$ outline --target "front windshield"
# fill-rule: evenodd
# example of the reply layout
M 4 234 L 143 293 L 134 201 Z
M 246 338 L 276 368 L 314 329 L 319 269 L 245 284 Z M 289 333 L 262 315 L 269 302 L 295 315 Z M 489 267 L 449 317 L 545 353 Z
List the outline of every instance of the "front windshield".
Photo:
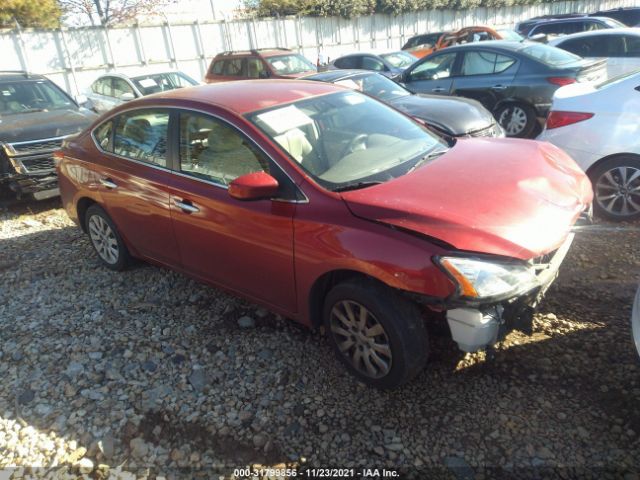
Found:
M 67 109 L 72 108 L 77 110 L 77 105 L 59 89 L 50 82 L 46 80 L 20 80 L 0 83 L 0 115 L 6 115 L 54 110 Z
M 182 72 L 166 72 L 135 77 L 131 79 L 139 91 L 144 95 L 149 95 L 155 93 L 193 86 L 197 85 L 199 83 Z
M 520 50 L 520 52 L 533 58 L 549 66 L 555 67 L 561 65 L 578 62 L 582 59 L 580 57 L 564 50 L 546 45 L 536 43 L 534 44 L 530 44 Z
M 357 90 L 384 101 L 389 101 L 396 98 L 412 95 L 410 92 L 395 82 L 380 74 L 369 74 L 355 75 L 335 82 L 335 84 L 344 86 L 352 89 Z
M 316 71 L 316 67 L 313 64 L 300 54 L 289 54 L 285 55 L 267 57 L 266 60 L 278 74 L 283 75 L 297 74 L 303 72 Z
M 418 59 L 412 55 L 405 52 L 393 52 L 391 53 L 383 54 L 379 55 L 394 67 L 399 68 L 406 68 L 414 63 Z
M 285 106 L 280 106 L 248 114 L 248 119 L 279 145 L 318 183 L 326 188 L 334 191 L 351 187 L 387 181 L 406 174 L 432 154 L 446 151 L 449 147 L 444 141 L 404 115 L 371 98 L 357 92 L 345 91 L 301 100 Z

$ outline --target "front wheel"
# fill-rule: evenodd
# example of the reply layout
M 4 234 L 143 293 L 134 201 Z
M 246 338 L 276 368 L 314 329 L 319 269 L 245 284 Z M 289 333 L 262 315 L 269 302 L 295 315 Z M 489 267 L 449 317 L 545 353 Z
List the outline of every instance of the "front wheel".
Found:
M 594 195 L 594 210 L 597 215 L 616 221 L 631 220 L 640 218 L 640 158 L 632 156 L 620 156 L 606 161 L 594 168 L 589 175 L 593 185 Z
M 536 123 L 536 112 L 531 106 L 519 103 L 510 103 L 502 106 L 496 110 L 495 116 L 499 123 L 503 128 L 507 136 L 511 137 L 528 138 L 532 133 Z
M 416 306 L 388 287 L 371 280 L 355 280 L 339 284 L 330 291 L 325 300 L 324 309 L 324 322 L 329 338 L 338 357 L 351 373 L 366 383 L 379 388 L 395 388 L 409 381 L 419 373 L 426 363 L 428 352 L 428 340 L 424 323 Z

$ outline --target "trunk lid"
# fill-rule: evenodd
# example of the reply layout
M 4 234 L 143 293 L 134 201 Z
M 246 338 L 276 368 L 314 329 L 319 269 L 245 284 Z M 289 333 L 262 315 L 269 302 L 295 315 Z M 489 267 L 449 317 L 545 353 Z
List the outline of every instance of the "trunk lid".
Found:
M 459 141 L 449 152 L 408 174 L 382 184 L 341 194 L 353 214 L 359 217 L 389 224 L 442 240 L 461 250 L 499 255 L 522 259 L 530 259 L 550 252 L 559 247 L 582 211 L 592 198 L 591 186 L 586 176 L 570 157 L 551 144 L 526 140 L 502 139 L 465 139 Z
M 583 60 L 577 70 L 576 78 L 578 82 L 585 83 L 596 83 L 601 82 L 607 79 L 607 62 L 606 57 L 602 59 L 595 59 Z

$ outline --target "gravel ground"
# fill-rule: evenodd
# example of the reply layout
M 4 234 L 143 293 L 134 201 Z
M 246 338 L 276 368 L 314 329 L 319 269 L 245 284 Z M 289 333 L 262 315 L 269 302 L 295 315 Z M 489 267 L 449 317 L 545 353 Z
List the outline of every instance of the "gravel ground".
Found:
M 71 223 L 56 201 L 11 208 L 0 215 L 0 477 L 97 478 L 207 478 L 242 466 L 377 468 L 395 469 L 404 478 L 640 478 L 640 363 L 632 346 L 629 322 L 632 298 L 640 276 L 640 235 L 637 226 L 601 224 L 580 231 L 558 279 L 536 317 L 533 337 L 512 333 L 498 350 L 495 361 L 487 361 L 482 354 L 461 356 L 445 336 L 432 335 L 429 367 L 408 386 L 393 392 L 376 392 L 354 381 L 340 366 L 324 337 L 246 302 L 166 270 L 142 264 L 120 274 L 100 267 L 86 237 Z

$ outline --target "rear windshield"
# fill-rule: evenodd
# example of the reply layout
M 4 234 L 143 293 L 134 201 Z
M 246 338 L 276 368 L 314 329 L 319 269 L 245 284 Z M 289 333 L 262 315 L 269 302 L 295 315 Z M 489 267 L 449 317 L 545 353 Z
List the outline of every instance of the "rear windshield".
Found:
M 266 60 L 277 73 L 281 75 L 286 75 L 312 71 L 316 71 L 316 67 L 309 61 L 300 54 L 289 54 L 285 55 L 267 57 Z
M 77 105 L 57 87 L 47 80 L 21 80 L 13 82 L 4 82 L 0 83 L 0 115 L 6 115 L 73 108 L 76 109 Z
M 548 66 L 554 67 L 579 62 L 582 58 L 564 50 L 546 45 L 538 44 L 531 44 L 519 50 L 522 53 Z
M 181 72 L 167 72 L 136 77 L 131 79 L 140 92 L 145 95 L 197 85 L 199 83 Z

